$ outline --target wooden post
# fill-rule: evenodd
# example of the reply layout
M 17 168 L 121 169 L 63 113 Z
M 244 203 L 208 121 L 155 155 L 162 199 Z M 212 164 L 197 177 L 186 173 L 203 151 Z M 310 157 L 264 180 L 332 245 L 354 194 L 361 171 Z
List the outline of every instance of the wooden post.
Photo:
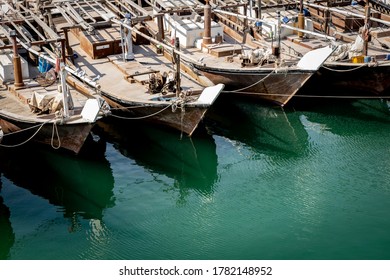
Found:
M 248 26 L 248 22 L 247 18 L 244 18 L 244 24 L 243 22 L 244 26 L 244 33 L 246 29 L 247 31 Z M 248 16 L 248 11 L 247 6 L 248 8 L 247 4 L 244 4 L 243 8 L 244 10 L 244 15 L 247 16 Z M 245 37 L 245 34 L 244 35 Z
M 257 8 L 258 6 L 257 13 L 257 18 L 260 19 L 261 19 L 261 0 L 257 0 Z M 262 32 L 262 26 L 260 26 L 258 30 L 261 35 Z
M 73 64 L 74 64 L 73 50 L 70 46 L 69 43 L 68 28 L 63 28 L 63 30 L 65 38 L 66 55 L 66 56 L 70 58 Z
M 331 12 L 328 10 L 326 10 L 325 13 L 325 18 L 324 29 L 324 33 L 328 35 L 329 33 L 329 25 Z
M 211 7 L 209 4 L 209 0 L 206 0 L 206 4 L 204 7 L 204 28 L 203 45 L 207 45 L 212 43 L 211 32 Z
M 304 23 L 303 6 L 303 0 L 300 0 L 300 10 L 298 16 L 298 27 L 299 29 L 303 29 L 305 28 Z M 298 32 L 298 36 L 301 40 L 303 38 L 304 34 L 303 32 Z
M 180 54 L 176 52 L 174 52 L 174 56 L 176 65 L 175 81 L 176 79 L 176 96 L 179 97 L 181 84 L 180 73 Z M 180 44 L 178 36 L 176 39 L 175 37 L 175 48 L 176 50 L 180 50 Z
M 370 8 L 367 0 L 365 7 L 365 23 L 364 27 L 362 31 L 362 36 L 364 41 L 363 48 L 363 53 L 366 57 L 367 56 L 368 50 L 369 32 L 369 28 L 370 12 Z
M 62 61 L 65 65 L 66 63 L 66 53 L 65 40 L 61 40 L 61 55 Z
M 24 86 L 22 75 L 21 63 L 21 59 L 18 53 L 17 43 L 16 38 L 16 32 L 15 30 L 11 30 L 10 33 L 10 37 L 12 38 L 13 50 L 13 54 L 14 74 L 14 84 L 15 88 L 20 88 Z
M 278 9 L 277 14 L 277 20 L 278 24 L 277 24 L 275 37 L 276 41 L 276 46 L 273 45 L 273 38 L 271 42 L 272 54 L 279 59 L 280 57 L 280 40 L 281 24 L 280 20 L 281 20 L 280 16 L 280 12 Z
M 164 34 L 163 16 L 164 15 L 159 15 L 157 16 L 158 30 L 158 36 L 157 40 L 159 41 L 163 41 L 165 37 Z

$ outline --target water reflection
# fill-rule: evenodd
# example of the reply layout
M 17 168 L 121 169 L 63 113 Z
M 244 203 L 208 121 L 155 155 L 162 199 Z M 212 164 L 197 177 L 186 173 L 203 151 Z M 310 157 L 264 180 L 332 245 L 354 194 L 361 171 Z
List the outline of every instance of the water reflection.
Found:
M 15 236 L 10 220 L 10 211 L 8 207 L 4 204 L 3 198 L 1 195 L 2 184 L 1 177 L 1 168 L 0 170 L 0 231 L 1 235 L 0 242 L 0 260 L 3 260 L 8 259 L 11 247 L 13 246 L 15 240 Z
M 42 148 L 27 146 L 16 149 L 0 149 L 0 169 L 5 177 L 15 185 L 28 190 L 33 194 L 41 197 L 47 200 L 51 204 L 57 207 L 69 221 L 69 225 L 68 229 L 70 232 L 77 231 L 80 226 L 80 218 L 88 220 L 92 224 L 101 224 L 104 210 L 109 207 L 113 207 L 115 203 L 113 193 L 114 181 L 111 169 L 108 161 L 103 157 L 77 157 L 70 155 L 62 154 Z
M 137 164 L 149 171 L 151 175 L 161 174 L 174 179 L 174 185 L 167 188 L 167 191 L 174 190 L 179 193 L 178 202 L 185 202 L 186 198 L 191 190 L 195 191 L 203 197 L 207 197 L 213 194 L 213 186 L 217 177 L 217 161 L 216 146 L 212 136 L 201 133 L 190 138 L 184 135 L 180 135 L 175 131 L 171 131 L 155 126 L 147 126 L 133 122 L 129 130 L 129 123 L 120 121 L 110 122 L 106 120 L 98 123 L 100 130 L 96 132 L 101 137 L 112 144 L 123 155 L 134 160 Z
M 316 125 L 322 129 L 320 130 L 327 130 L 337 135 L 344 136 L 357 135 L 359 134 L 366 135 L 371 132 L 377 132 L 378 129 L 390 125 L 390 118 L 389 101 L 380 99 L 337 100 L 333 99 L 325 100 L 320 103 L 316 102 L 303 104 L 295 107 L 303 111 L 306 119 L 305 126 L 312 126 Z
M 249 100 L 225 98 L 219 100 L 209 113 L 207 121 L 207 127 L 215 134 L 239 141 L 251 147 L 256 153 L 265 154 L 270 156 L 297 157 L 306 154 L 308 136 L 300 120 L 300 114 L 292 110 L 285 110 L 279 107 L 273 107 Z

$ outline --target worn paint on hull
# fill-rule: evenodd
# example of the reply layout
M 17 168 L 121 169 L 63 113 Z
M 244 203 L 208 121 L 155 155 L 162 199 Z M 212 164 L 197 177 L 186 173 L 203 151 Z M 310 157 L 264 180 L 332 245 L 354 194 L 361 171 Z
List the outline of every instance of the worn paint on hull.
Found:
M 86 123 L 68 124 L 64 125 L 58 124 L 53 128 L 54 123 L 48 123 L 44 124 L 37 134 L 34 135 L 37 131 L 42 123 L 36 122 L 26 123 L 4 117 L 6 116 L 1 116 L 0 121 L 0 125 L 3 129 L 4 135 L 2 144 L 12 146 L 22 143 L 32 137 L 32 141 L 43 144 L 52 146 L 54 148 L 60 148 L 68 150 L 76 154 L 79 153 L 94 124 Z M 12 133 L 22 131 L 11 135 L 7 135 L 8 133 Z M 56 128 L 58 132 L 57 136 Z
M 225 90 L 223 93 L 240 95 L 244 96 L 248 96 L 268 101 L 283 106 L 287 103 L 309 79 L 313 74 L 313 72 L 296 70 L 291 71 L 286 69 L 273 70 L 275 69 L 261 70 L 258 69 L 254 70 L 240 69 L 236 70 L 230 69 L 222 69 L 207 67 L 195 66 L 198 70 L 215 84 L 220 83 L 225 84 Z
M 107 96 L 103 93 L 105 99 L 112 109 L 112 116 L 118 115 L 123 117 L 124 119 L 135 120 L 140 120 L 158 124 L 183 132 L 189 136 L 193 134 L 199 124 L 203 119 L 209 107 L 207 106 L 203 107 L 199 106 L 192 106 L 188 104 L 183 108 L 178 107 L 174 110 L 169 102 L 158 104 L 147 104 L 131 102 L 126 102 L 122 100 L 117 100 L 111 96 Z

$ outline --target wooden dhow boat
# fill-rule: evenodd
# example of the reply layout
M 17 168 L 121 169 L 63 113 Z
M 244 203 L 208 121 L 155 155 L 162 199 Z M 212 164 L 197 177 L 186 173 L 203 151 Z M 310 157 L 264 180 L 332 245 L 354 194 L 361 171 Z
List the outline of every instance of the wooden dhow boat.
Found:
M 242 38 L 248 40 L 255 37 L 259 42 L 266 43 L 270 41 L 269 33 L 275 29 L 266 22 L 280 22 L 276 13 L 280 10 L 282 42 L 280 54 L 292 53 L 301 56 L 310 51 L 326 46 L 331 42 L 336 46 L 335 50 L 306 84 L 301 92 L 312 96 L 356 97 L 380 98 L 389 94 L 390 88 L 390 81 L 388 77 L 390 72 L 389 47 L 387 38 L 390 33 L 388 16 L 373 9 L 366 5 L 353 1 L 329 1 L 318 3 L 299 1 L 294 7 L 286 0 L 275 6 L 270 3 L 262 4 L 260 8 L 254 7 L 251 13 L 249 7 L 240 11 L 242 20 L 237 22 L 241 28 L 249 29 L 253 35 L 251 36 L 242 32 Z M 231 20 L 237 17 L 225 10 L 218 13 L 218 17 L 222 19 L 222 15 L 229 15 Z M 231 27 L 225 25 L 225 30 L 232 34 Z M 256 14 L 256 18 L 247 17 L 246 14 Z M 255 23 L 254 25 L 244 24 L 249 20 Z M 348 96 L 352 91 L 356 91 L 356 95 Z
M 223 83 L 227 85 L 226 93 L 261 99 L 283 106 L 301 89 L 318 70 L 322 63 L 326 60 L 333 50 L 331 46 L 314 50 L 304 56 L 298 63 L 294 62 L 282 65 L 278 65 L 277 59 L 271 58 L 266 64 L 260 65 L 256 61 L 249 67 L 244 67 L 240 68 L 240 58 L 237 58 L 234 65 L 232 61 L 226 62 L 213 59 L 203 59 L 204 65 L 193 64 L 193 67 L 209 79 L 214 83 Z M 255 59 L 257 61 L 263 59 L 256 50 L 252 50 L 253 55 L 249 54 L 249 56 L 254 57 L 258 56 L 259 60 Z
M 335 48 L 331 45 L 308 52 L 304 57 L 299 58 L 279 52 L 281 48 L 280 24 L 273 24 L 274 32 L 273 38 L 268 45 L 239 41 L 234 34 L 225 32 L 226 28 L 211 19 L 211 7 L 207 1 L 203 8 L 203 17 L 198 5 L 194 0 L 194 7 L 187 7 L 175 6 L 162 12 L 155 7 L 155 15 L 164 13 L 164 30 L 168 30 L 171 34 L 171 40 L 175 42 L 179 41 L 182 53 L 183 70 L 192 74 L 193 77 L 206 84 L 211 81 L 214 85 L 220 83 L 225 84 L 223 94 L 231 94 L 264 100 L 284 106 L 315 73 Z M 231 16 L 251 21 L 249 17 L 230 12 Z M 161 2 L 168 2 L 173 5 L 178 2 L 167 0 L 154 1 L 161 7 Z M 225 12 L 214 8 L 213 13 L 224 13 Z M 255 21 L 260 22 L 256 17 Z M 161 34 L 161 27 L 158 33 Z
M 338 39 L 341 43 L 335 51 L 318 71 L 312 81 L 325 86 L 321 89 L 326 92 L 332 89 L 352 90 L 356 92 L 358 96 L 370 94 L 380 97 L 390 95 L 390 46 L 388 43 L 388 36 L 390 32 L 388 17 L 376 11 L 367 5 L 365 7 L 358 4 L 338 7 L 327 6 L 310 3 L 305 3 L 311 12 L 311 17 L 315 23 L 322 23 L 324 27 L 322 31 L 333 36 Z M 330 26 L 325 27 L 322 16 L 320 16 L 326 14 L 331 17 L 344 19 L 344 24 L 327 24 Z M 354 24 L 348 22 L 352 17 Z
M 223 5 L 219 2 L 217 8 L 214 4 L 211 11 L 219 19 L 218 23 L 223 26 L 224 38 L 219 38 L 212 27 L 210 32 L 206 32 L 206 20 L 204 20 L 205 35 L 197 49 L 203 49 L 203 54 L 197 57 L 202 64 L 192 62 L 192 67 L 213 81 L 226 83 L 225 92 L 260 97 L 283 106 L 302 89 L 301 93 L 321 96 L 326 95 L 334 95 L 335 89 L 352 89 L 360 92 L 359 96 L 370 94 L 374 98 L 388 95 L 390 87 L 389 72 L 389 53 L 386 41 L 389 31 L 383 26 L 390 23 L 375 12 L 368 12 L 368 20 L 364 13 L 364 8 L 358 9 L 353 7 L 348 10 L 356 9 L 354 13 L 332 8 L 334 14 L 338 13 L 348 15 L 345 19 L 334 17 L 335 24 L 329 26 L 341 25 L 345 28 L 351 26 L 350 17 L 354 20 L 358 19 L 362 25 L 369 27 L 368 31 L 372 42 L 367 42 L 361 32 L 342 32 L 338 29 L 331 32 L 324 32 L 318 29 L 313 14 L 306 8 L 319 5 L 306 3 L 305 14 L 299 10 L 281 10 L 281 5 L 269 5 L 261 11 L 261 17 L 257 9 L 252 11 L 257 17 L 247 16 L 250 5 L 246 5 L 241 9 L 236 5 Z M 316 64 L 314 60 L 310 59 L 307 65 L 312 68 L 308 71 L 303 71 L 297 67 L 300 59 L 310 52 L 318 52 L 321 48 L 325 48 L 330 45 L 334 46 L 334 50 L 328 57 Z M 179 26 L 187 26 L 188 16 L 176 17 Z M 204 12 L 205 18 L 210 11 L 206 10 L 207 4 Z M 367 52 L 362 51 L 364 43 L 367 47 Z M 233 43 L 228 41 L 230 36 L 235 39 Z M 200 53 L 191 49 L 192 54 Z M 322 11 L 326 11 L 327 7 L 322 7 Z M 303 4 L 294 6 L 301 8 Z M 291 5 L 287 0 L 286 5 Z
M 28 19 L 14 11 L 14 7 L 4 3 L 2 8 L 11 11 L 4 18 L 7 22 L 0 27 L 1 41 L 0 59 L 1 58 L 0 73 L 2 85 L 0 92 L 0 123 L 2 138 L 0 147 L 15 147 L 25 144 L 31 140 L 51 146 L 56 149 L 63 149 L 78 154 L 83 146 L 97 120 L 109 113 L 109 105 L 98 95 L 92 95 L 86 96 L 67 82 L 67 76 L 72 70 L 58 60 L 53 59 L 41 52 L 39 46 L 53 42 L 61 42 L 62 38 L 58 36 L 43 22 L 33 15 Z M 29 30 L 35 30 L 43 40 L 34 40 L 32 35 L 25 26 L 31 26 L 35 20 L 35 26 L 40 26 L 49 35 L 45 37 L 35 28 Z M 33 64 L 33 59 L 39 62 L 39 67 Z M 19 54 L 19 49 L 25 53 L 24 57 Z M 81 82 L 77 82 L 80 89 L 84 86 Z M 83 82 L 90 82 L 87 78 Z M 51 71 L 45 71 L 51 67 Z
M 207 87 L 195 81 L 180 71 L 180 55 L 174 48 L 163 44 L 153 39 L 143 32 L 138 31 L 132 26 L 146 16 L 134 16 L 130 9 L 124 13 L 115 9 L 106 1 L 65 1 L 66 6 L 53 3 L 56 10 L 60 11 L 60 15 L 53 15 L 53 22 L 57 29 L 67 33 L 69 50 L 78 55 L 73 57 L 75 69 L 97 80 L 99 91 L 111 107 L 113 117 L 130 120 L 140 120 L 147 121 L 175 129 L 188 135 L 192 135 L 224 87 L 223 83 Z M 166 59 L 160 49 L 170 47 L 175 55 L 173 61 Z M 71 19 L 76 12 L 83 10 L 83 15 L 79 17 L 80 21 L 76 23 Z M 95 21 L 92 23 L 82 19 L 86 17 Z M 137 40 L 135 33 L 140 41 L 138 45 L 132 42 Z

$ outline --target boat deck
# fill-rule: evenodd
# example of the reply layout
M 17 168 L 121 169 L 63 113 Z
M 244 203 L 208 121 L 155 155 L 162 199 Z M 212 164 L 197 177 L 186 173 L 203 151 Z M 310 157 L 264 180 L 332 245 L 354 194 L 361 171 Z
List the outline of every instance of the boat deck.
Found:
M 134 103 L 159 103 L 155 100 L 160 94 L 149 94 L 147 82 L 151 73 L 164 73 L 175 72 L 175 69 L 171 61 L 170 61 L 161 54 L 156 54 L 151 45 L 133 45 L 134 60 L 127 61 L 123 60 L 122 54 L 112 55 L 102 58 L 93 59 L 82 49 L 78 40 L 74 34 L 69 33 L 70 44 L 73 50 L 79 56 L 75 61 L 75 66 L 83 71 L 92 78 L 100 76 L 98 83 L 101 87 L 102 91 L 118 99 Z M 204 87 L 181 72 L 181 87 L 183 91 L 190 90 L 194 93 L 200 93 Z
M 6 116 L 18 119 L 22 118 L 26 121 L 35 122 L 42 122 L 56 118 L 54 113 L 47 114 L 45 113 L 42 114 L 34 113 L 32 109 L 28 104 L 29 100 L 33 97 L 34 93 L 47 94 L 57 94 L 58 92 L 57 83 L 47 86 L 41 86 L 38 82 L 33 79 L 23 79 L 24 86 L 17 89 L 11 84 L 5 84 L 0 91 L 0 113 Z M 73 109 L 69 110 L 70 116 L 76 115 L 80 113 L 88 97 L 68 85 L 73 103 Z M 38 73 L 36 67 L 30 66 L 29 68 L 31 77 L 35 77 Z M 70 121 L 77 121 L 75 117 L 71 117 Z

